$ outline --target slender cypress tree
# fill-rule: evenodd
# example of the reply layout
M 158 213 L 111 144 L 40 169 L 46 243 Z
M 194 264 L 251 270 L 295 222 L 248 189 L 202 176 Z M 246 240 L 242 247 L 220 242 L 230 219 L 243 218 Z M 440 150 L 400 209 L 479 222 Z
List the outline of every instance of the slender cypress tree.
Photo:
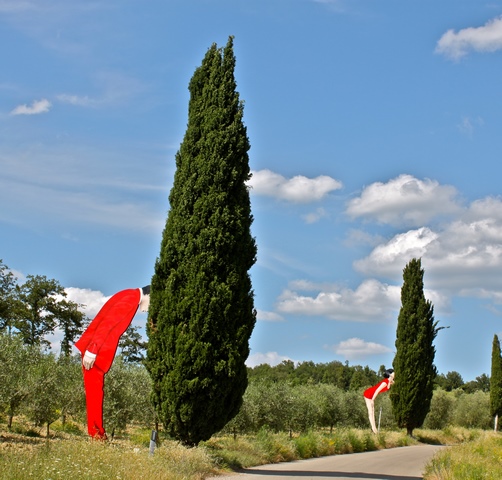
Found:
M 490 403 L 491 415 L 495 417 L 495 430 L 498 430 L 498 421 L 502 413 L 502 362 L 500 342 L 497 335 L 494 335 L 492 347 L 491 372 L 490 387 Z
M 154 386 L 154 402 L 160 418 L 169 434 L 189 447 L 209 438 L 238 413 L 247 384 L 246 360 L 249 354 L 249 341 L 256 319 L 249 269 L 256 262 L 256 245 L 251 233 L 252 216 L 247 182 L 250 177 L 248 151 L 250 146 L 243 120 L 243 105 L 236 90 L 233 36 L 224 48 L 210 47 L 191 80 L 187 130 L 176 157 L 176 172 L 169 198 L 170 208 L 151 285 L 151 302 L 149 310 L 147 364 Z
M 432 303 L 425 299 L 423 288 L 423 272 L 420 259 L 412 259 L 403 270 L 403 285 L 401 291 L 401 299 L 402 305 L 399 313 L 396 338 L 396 355 L 393 362 L 395 373 L 395 381 L 390 391 L 390 397 L 392 402 L 394 415 L 400 427 L 407 429 L 408 435 L 412 436 L 414 428 L 418 428 L 422 425 L 429 410 L 433 392 L 434 380 L 437 373 L 434 363 L 435 349 L 433 343 L 438 331 L 437 324 L 434 320 Z

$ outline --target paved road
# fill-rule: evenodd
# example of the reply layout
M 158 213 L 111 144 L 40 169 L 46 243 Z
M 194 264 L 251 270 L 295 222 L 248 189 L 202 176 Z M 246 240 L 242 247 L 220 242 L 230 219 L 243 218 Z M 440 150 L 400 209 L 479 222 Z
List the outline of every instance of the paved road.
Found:
M 241 470 L 240 473 L 221 476 L 220 480 L 291 480 L 295 478 L 306 480 L 314 480 L 332 478 L 340 480 L 417 480 L 421 479 L 426 464 L 438 450 L 445 447 L 428 445 L 415 446 L 396 448 L 355 454 L 339 455 L 277 464 L 267 465 Z

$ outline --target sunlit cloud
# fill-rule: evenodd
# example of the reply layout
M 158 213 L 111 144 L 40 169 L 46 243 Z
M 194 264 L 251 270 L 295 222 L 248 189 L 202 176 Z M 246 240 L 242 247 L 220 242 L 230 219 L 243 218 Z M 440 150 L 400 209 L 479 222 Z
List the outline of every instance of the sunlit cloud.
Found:
M 322 285 L 316 286 L 307 282 L 293 282 L 288 289 L 284 290 L 278 299 L 277 308 L 279 312 L 298 315 L 321 316 L 340 321 L 385 323 L 393 319 L 400 306 L 400 287 L 385 284 L 373 279 L 366 279 L 355 290 L 337 285 Z M 308 291 L 314 291 L 314 295 L 305 293 Z
M 288 179 L 277 173 L 266 169 L 252 172 L 252 177 L 247 184 L 251 187 L 251 194 L 267 196 L 295 203 L 309 203 L 319 201 L 335 190 L 342 188 L 342 183 L 334 178 L 324 175 L 319 176 L 314 178 L 310 178 L 300 175 Z
M 398 225 L 421 226 L 435 217 L 454 214 L 461 211 L 457 198 L 458 192 L 453 186 L 441 185 L 436 181 L 428 179 L 420 180 L 410 175 L 403 174 L 385 183 L 376 182 L 364 188 L 360 196 L 348 201 L 346 213 L 353 218 L 361 217 L 384 224 Z
M 349 360 L 359 360 L 369 356 L 387 354 L 393 351 L 391 348 L 374 342 L 367 342 L 359 338 L 353 337 L 331 346 L 325 346 L 325 348 L 332 351 L 338 355 L 342 356 Z
M 485 25 L 478 27 L 471 27 L 462 29 L 457 32 L 451 29 L 444 33 L 437 43 L 435 52 L 446 56 L 454 60 L 458 60 L 466 55 L 471 51 L 484 52 L 493 52 L 502 49 L 502 16 L 488 21 Z
M 502 291 L 502 280 L 500 273 L 502 266 L 502 199 L 497 197 L 489 197 L 473 202 L 459 218 L 434 230 L 424 227 L 398 234 L 386 242 L 375 247 L 370 254 L 354 263 L 356 270 L 366 275 L 376 275 L 380 277 L 396 279 L 400 277 L 403 268 L 413 258 L 420 258 L 427 277 L 427 284 L 433 288 L 454 293 L 464 292 L 470 289 L 483 289 L 487 291 Z
M 89 318 L 94 318 L 100 309 L 111 296 L 105 296 L 102 292 L 89 289 L 84 289 L 72 287 L 69 287 L 64 289 L 68 300 L 83 306 L 79 309 Z

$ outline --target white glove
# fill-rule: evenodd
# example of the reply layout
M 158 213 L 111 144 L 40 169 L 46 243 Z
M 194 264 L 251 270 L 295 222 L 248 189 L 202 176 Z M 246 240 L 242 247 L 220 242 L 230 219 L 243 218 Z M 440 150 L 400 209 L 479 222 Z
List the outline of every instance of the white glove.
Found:
M 96 358 L 96 354 L 94 354 L 86 350 L 84 354 L 84 356 L 82 360 L 82 363 L 85 369 L 87 370 L 91 369 L 94 363 Z

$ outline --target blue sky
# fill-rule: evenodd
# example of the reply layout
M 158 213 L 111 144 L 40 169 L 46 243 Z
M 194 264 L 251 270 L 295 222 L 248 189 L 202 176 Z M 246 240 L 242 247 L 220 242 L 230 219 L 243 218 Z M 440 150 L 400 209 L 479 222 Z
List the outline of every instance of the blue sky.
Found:
M 459 371 L 466 382 L 490 370 L 492 338 L 502 334 L 502 199 L 501 195 L 502 101 L 500 81 L 502 54 L 502 1 L 452 0 L 411 2 L 363 0 L 148 0 L 0 0 L 0 50 L 3 63 L 0 75 L 0 257 L 22 280 L 28 273 L 57 279 L 66 289 L 70 298 L 86 305 L 91 318 L 107 297 L 120 290 L 150 283 L 169 206 L 168 197 L 174 174 L 174 157 L 186 130 L 189 80 L 212 42 L 222 47 L 233 34 L 238 91 L 245 104 L 244 117 L 250 141 L 251 195 L 259 260 L 251 271 L 258 319 L 251 341 L 250 365 L 284 360 L 324 362 L 336 360 L 378 368 L 392 363 L 403 268 L 411 258 L 422 257 L 426 295 L 434 304 L 436 321 L 447 328 L 438 334 L 436 364 L 440 373 Z M 134 322 L 143 325 L 146 317 L 139 314 Z

